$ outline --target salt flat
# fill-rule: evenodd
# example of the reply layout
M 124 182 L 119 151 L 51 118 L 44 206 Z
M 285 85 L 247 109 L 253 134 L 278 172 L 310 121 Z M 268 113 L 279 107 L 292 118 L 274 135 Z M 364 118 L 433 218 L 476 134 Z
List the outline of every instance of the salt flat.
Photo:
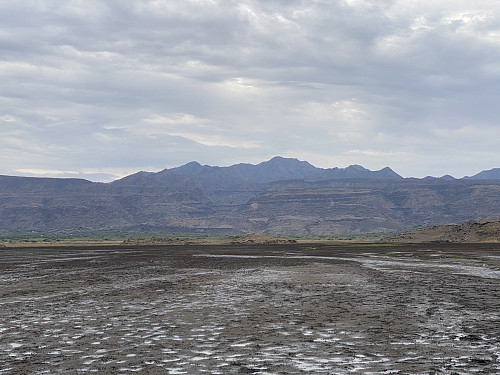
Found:
M 285 244 L 242 246 L 205 246 L 20 248 L 0 249 L 0 374 L 86 373 L 211 374 L 399 374 L 488 374 L 500 372 L 500 244 L 367 245 Z

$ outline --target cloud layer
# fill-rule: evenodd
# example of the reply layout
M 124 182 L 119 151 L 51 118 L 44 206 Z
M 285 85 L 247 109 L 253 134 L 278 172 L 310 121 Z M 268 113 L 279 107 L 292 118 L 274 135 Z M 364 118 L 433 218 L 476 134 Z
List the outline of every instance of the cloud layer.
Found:
M 500 64 L 500 4 L 495 1 L 428 0 L 250 1 L 186 0 L 152 1 L 0 1 L 0 174 L 86 177 L 95 180 L 108 180 L 139 170 L 158 170 L 195 160 L 211 165 L 227 165 L 239 162 L 259 162 L 275 155 L 298 157 L 323 168 L 359 164 L 375 170 L 388 165 L 404 176 L 442 175 L 449 172 L 457 177 L 500 166 L 499 90 Z

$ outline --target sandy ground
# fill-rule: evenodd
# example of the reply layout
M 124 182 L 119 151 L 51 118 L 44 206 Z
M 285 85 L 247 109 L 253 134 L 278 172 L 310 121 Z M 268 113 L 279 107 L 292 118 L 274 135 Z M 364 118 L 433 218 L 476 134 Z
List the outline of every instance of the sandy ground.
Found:
M 148 374 L 492 374 L 500 372 L 500 245 L 412 245 L 396 246 L 292 244 L 288 245 L 220 246 L 26 248 L 0 249 L 0 374 L 86 373 L 125 374 L 136 372 Z

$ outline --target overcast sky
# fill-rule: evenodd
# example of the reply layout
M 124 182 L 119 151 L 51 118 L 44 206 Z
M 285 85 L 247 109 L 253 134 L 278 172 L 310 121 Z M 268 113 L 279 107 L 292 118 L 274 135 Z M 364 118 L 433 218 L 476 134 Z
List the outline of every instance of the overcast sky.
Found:
M 277 155 L 298 158 L 323 168 L 359 164 L 373 170 L 389 166 L 404 177 L 451 174 L 457 178 L 500 166 L 500 1 L 463 0 L 261 0 L 167 0 L 163 1 L 89 0 L 0 0 L 0 174 L 60 177 L 81 177 L 96 181 L 109 181 L 140 170 L 157 171 L 195 160 L 205 165 L 229 165 L 242 162 L 255 164 Z

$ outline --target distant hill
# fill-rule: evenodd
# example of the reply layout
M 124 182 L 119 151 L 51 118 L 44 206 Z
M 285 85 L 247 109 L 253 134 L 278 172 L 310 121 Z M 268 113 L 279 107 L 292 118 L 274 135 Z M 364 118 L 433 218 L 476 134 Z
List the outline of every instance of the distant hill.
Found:
M 6 176 L 0 175 L 0 193 L 31 192 L 38 192 L 42 191 L 49 192 L 76 192 L 87 189 L 98 184 L 82 179 L 66 178 L 38 178 L 28 177 Z
M 500 179 L 500 168 L 493 168 L 493 169 L 481 171 L 475 175 L 468 177 L 464 177 L 464 179 Z
M 279 157 L 257 164 L 239 164 L 227 167 L 206 166 L 195 162 L 157 172 L 139 172 L 111 183 L 95 183 L 78 179 L 39 178 L 0 176 L 0 235 L 22 233 L 75 235 L 92 232 L 148 233 L 206 233 L 229 234 L 262 233 L 277 235 L 337 235 L 390 232 L 398 232 L 421 226 L 462 223 L 474 220 L 491 220 L 500 218 L 500 179 L 454 179 L 450 177 L 417 179 L 401 177 L 388 167 L 375 172 L 358 165 L 352 165 L 346 168 L 318 168 L 304 161 Z
M 390 242 L 413 242 L 417 243 L 434 242 L 473 243 L 478 242 L 500 242 L 500 220 L 492 221 L 474 221 L 459 225 L 445 225 L 425 227 L 414 231 L 405 232 L 388 238 Z

